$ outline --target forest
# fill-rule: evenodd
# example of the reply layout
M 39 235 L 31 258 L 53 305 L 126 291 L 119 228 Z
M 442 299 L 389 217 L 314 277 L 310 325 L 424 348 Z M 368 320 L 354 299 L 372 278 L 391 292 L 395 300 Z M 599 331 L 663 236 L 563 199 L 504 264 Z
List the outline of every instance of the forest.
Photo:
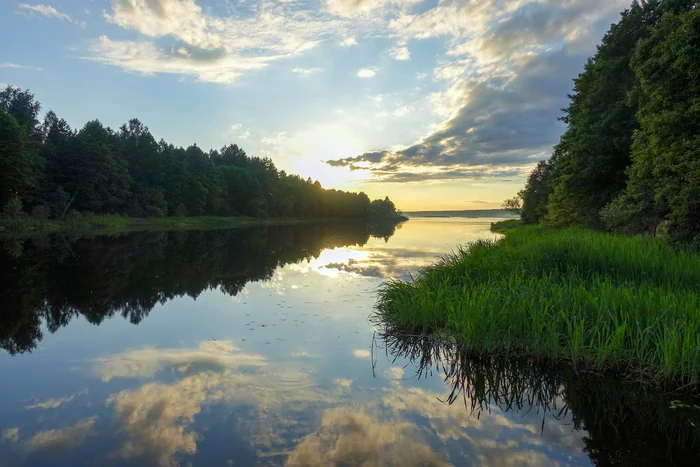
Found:
M 4 220 L 28 217 L 35 219 L 61 219 L 90 214 L 100 215 L 115 214 L 137 218 L 173 216 L 228 216 L 322 218 L 401 218 L 390 198 L 371 201 L 365 193 L 353 193 L 323 188 L 320 183 L 278 170 L 269 158 L 251 157 L 236 143 L 206 152 L 196 145 L 183 148 L 156 139 L 139 120 L 133 119 L 115 131 L 94 119 L 76 131 L 52 111 L 47 112 L 42 123 L 39 119 L 41 105 L 28 90 L 8 86 L 0 94 L 0 210 Z
M 695 0 L 650 0 L 642 3 L 635 2 L 608 31 L 594 56 L 589 59 L 582 73 L 575 80 L 569 104 L 560 120 L 568 126 L 549 160 L 540 162 L 529 176 L 527 183 L 516 199 L 507 201 L 512 205 L 522 200 L 521 214 L 523 222 L 532 224 L 541 223 L 562 227 L 583 226 L 631 234 L 644 233 L 661 234 L 673 244 L 700 249 L 700 11 Z

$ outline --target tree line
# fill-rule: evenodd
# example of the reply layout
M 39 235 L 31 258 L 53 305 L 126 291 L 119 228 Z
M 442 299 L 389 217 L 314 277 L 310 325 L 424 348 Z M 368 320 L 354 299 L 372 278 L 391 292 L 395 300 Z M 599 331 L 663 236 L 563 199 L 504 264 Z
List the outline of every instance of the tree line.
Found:
M 52 111 L 47 112 L 42 123 L 39 119 L 41 105 L 28 90 L 8 86 L 0 94 L 0 209 L 5 217 L 31 215 L 41 218 L 62 218 L 75 213 L 116 214 L 136 217 L 185 216 L 209 216 L 387 218 L 401 216 L 389 198 L 371 201 L 365 193 L 354 193 L 322 188 L 320 183 L 278 170 L 269 158 L 251 157 L 235 143 L 207 153 L 195 144 L 186 148 L 174 146 L 163 140 L 158 141 L 139 120 L 133 119 L 115 131 L 94 119 L 76 131 Z
M 516 198 L 506 202 L 505 207 L 517 208 L 522 200 L 521 218 L 526 223 L 545 223 L 561 226 L 579 225 L 630 233 L 656 232 L 661 225 L 666 237 L 675 244 L 700 247 L 700 11 L 696 0 L 649 0 L 640 4 L 636 1 L 621 14 L 621 19 L 609 29 L 595 55 L 588 60 L 582 73 L 575 79 L 569 105 L 560 119 L 567 127 L 549 160 L 540 162 L 530 174 L 525 187 Z

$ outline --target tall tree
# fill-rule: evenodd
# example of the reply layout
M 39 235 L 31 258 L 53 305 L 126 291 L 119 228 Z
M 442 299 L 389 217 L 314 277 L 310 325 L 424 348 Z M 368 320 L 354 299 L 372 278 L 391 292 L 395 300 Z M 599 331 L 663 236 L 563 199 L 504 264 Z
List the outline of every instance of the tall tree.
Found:
M 547 221 L 557 225 L 601 225 L 599 211 L 625 189 L 627 177 L 625 172 L 631 161 L 630 156 L 633 133 L 638 127 L 636 116 L 638 101 L 631 97 L 638 81 L 630 65 L 635 44 L 649 32 L 645 25 L 648 16 L 656 7 L 658 2 L 653 1 L 640 6 L 636 1 L 630 9 L 623 12 L 620 22 L 611 26 L 595 56 L 588 60 L 583 72 L 575 81 L 571 102 L 562 119 L 568 126 L 558 146 L 559 156 L 554 168 L 553 192 L 549 199 Z
M 610 207 L 608 211 L 622 210 L 629 216 L 622 216 L 619 223 L 643 224 L 650 218 L 668 217 L 669 221 L 669 234 L 675 242 L 700 244 L 700 13 L 694 0 L 668 0 L 661 3 L 658 23 L 651 29 L 651 35 L 637 44 L 632 66 L 640 83 L 641 104 L 638 116 L 641 128 L 636 132 L 632 149 L 632 165 L 629 171 L 630 179 L 625 193 Z
M 30 150 L 25 130 L 12 115 L 0 110 L 0 210 L 12 196 L 16 196 L 25 199 L 32 195 L 36 187 L 38 176 L 37 163 Z

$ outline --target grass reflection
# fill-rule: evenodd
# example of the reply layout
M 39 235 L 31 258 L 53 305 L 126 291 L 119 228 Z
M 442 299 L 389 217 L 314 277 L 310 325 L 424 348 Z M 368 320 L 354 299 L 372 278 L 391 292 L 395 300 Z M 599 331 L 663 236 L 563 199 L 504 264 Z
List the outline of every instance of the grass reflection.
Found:
M 477 417 L 496 410 L 530 418 L 535 414 L 541 418 L 541 432 L 544 436 L 546 423 L 569 423 L 572 430 L 580 430 L 585 446 L 584 450 L 596 465 L 700 465 L 700 405 L 697 398 L 680 398 L 675 394 L 651 392 L 646 385 L 626 382 L 612 374 L 602 374 L 578 371 L 573 366 L 529 358 L 511 358 L 474 352 L 451 339 L 392 333 L 384 329 L 378 333 L 373 346 L 374 357 L 382 350 L 395 362 L 406 358 L 415 369 L 415 377 L 421 379 L 440 374 L 446 383 L 446 396 L 439 399 L 446 404 L 462 403 L 469 412 Z

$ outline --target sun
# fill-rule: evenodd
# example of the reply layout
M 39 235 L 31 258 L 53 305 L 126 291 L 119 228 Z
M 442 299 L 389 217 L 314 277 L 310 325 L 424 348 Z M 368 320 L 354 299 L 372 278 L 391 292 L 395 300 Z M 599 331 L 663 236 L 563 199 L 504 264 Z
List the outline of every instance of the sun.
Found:
M 296 173 L 305 178 L 310 176 L 314 181 L 318 180 L 324 188 L 333 188 L 337 189 L 351 187 L 360 182 L 369 180 L 371 176 L 367 170 L 351 170 L 347 167 L 335 167 L 328 165 L 325 161 L 358 155 L 363 152 L 350 136 L 336 129 L 323 128 L 309 134 L 299 141 L 301 155 L 290 158 L 289 162 L 291 173 Z

